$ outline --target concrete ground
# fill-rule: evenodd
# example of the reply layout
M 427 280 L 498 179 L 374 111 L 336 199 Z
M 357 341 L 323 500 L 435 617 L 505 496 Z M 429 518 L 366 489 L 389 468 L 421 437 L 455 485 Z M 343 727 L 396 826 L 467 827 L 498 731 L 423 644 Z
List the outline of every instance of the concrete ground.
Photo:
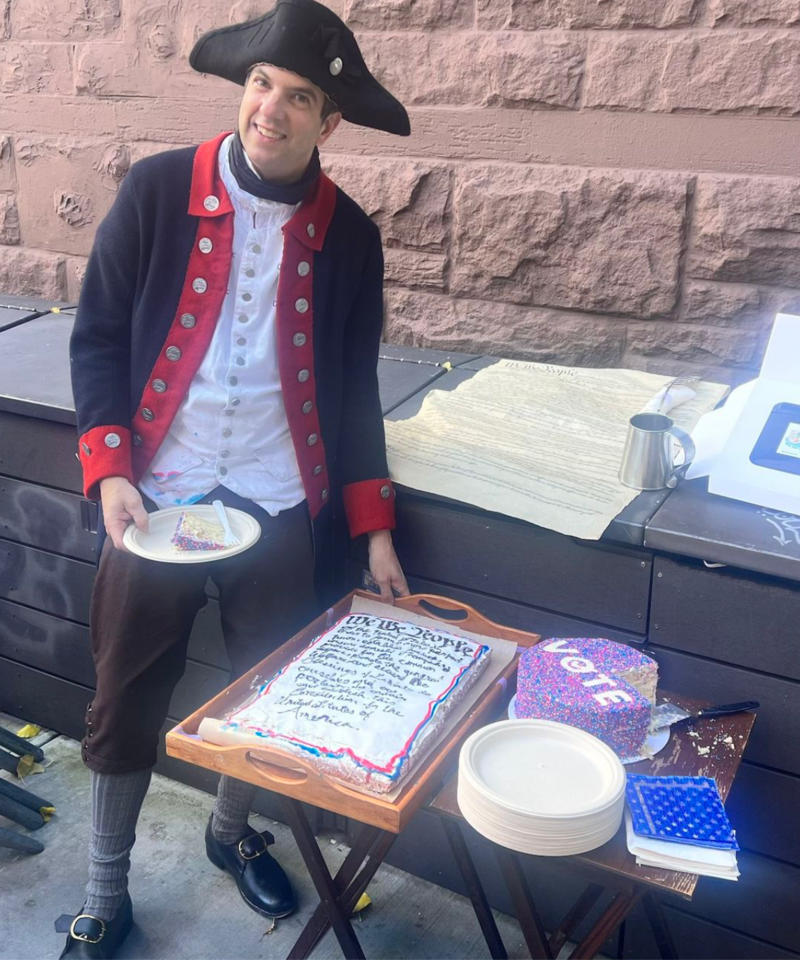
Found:
M 130 877 L 135 926 L 118 955 L 122 958 L 217 960 L 240 958 L 285 957 L 319 900 L 287 826 L 254 815 L 250 821 L 258 830 L 268 829 L 276 835 L 275 853 L 295 884 L 300 909 L 267 934 L 268 922 L 247 908 L 239 897 L 232 879 L 207 861 L 202 840 L 212 800 L 208 794 L 161 776 L 155 775 L 140 818 Z M 29 776 L 23 785 L 56 806 L 54 818 L 33 834 L 45 845 L 45 851 L 31 857 L 0 847 L 0 957 L 10 960 L 39 960 L 60 955 L 66 935 L 54 933 L 53 922 L 59 914 L 79 911 L 86 875 L 86 856 L 89 816 L 88 774 L 81 761 L 77 741 L 44 732 L 34 740 L 45 748 L 44 771 Z M 469 900 L 384 864 L 368 888 L 373 904 L 353 924 L 368 958 L 465 958 L 489 956 Z M 527 955 L 516 920 L 498 913 L 498 926 L 512 958 Z M 328 835 L 318 838 L 328 863 L 338 863 L 348 851 L 340 836 Z M 319 960 L 342 957 L 337 941 L 330 931 L 312 954 Z M 23 721 L 0 714 L 0 725 L 16 731 Z M 0 824 L 24 831 L 0 817 Z

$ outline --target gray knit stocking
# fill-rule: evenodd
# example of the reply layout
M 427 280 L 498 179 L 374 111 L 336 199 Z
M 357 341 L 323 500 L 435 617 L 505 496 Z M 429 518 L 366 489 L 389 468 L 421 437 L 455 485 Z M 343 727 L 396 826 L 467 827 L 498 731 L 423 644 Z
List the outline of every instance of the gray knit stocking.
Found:
M 212 832 L 219 843 L 228 844 L 238 841 L 247 832 L 248 818 L 255 791 L 255 786 L 232 777 L 222 776 L 220 779 L 212 817 Z
M 83 911 L 106 921 L 112 920 L 124 898 L 127 887 L 127 877 L 130 864 L 130 852 L 135 840 L 135 829 L 142 803 L 150 782 L 151 770 L 146 769 L 122 774 L 106 774 L 90 771 L 92 800 L 92 831 L 90 847 L 89 876 L 86 901 Z

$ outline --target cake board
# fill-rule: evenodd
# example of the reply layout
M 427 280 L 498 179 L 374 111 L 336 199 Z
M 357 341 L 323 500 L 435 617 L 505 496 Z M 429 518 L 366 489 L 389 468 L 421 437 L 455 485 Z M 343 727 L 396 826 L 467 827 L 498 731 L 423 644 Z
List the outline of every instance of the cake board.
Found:
M 364 957 L 348 918 L 354 906 L 388 852 L 397 834 L 403 830 L 417 810 L 435 794 L 452 768 L 450 763 L 469 734 L 503 710 L 513 690 L 517 659 L 513 654 L 498 666 L 490 661 L 483 684 L 476 684 L 472 700 L 450 720 L 436 746 L 409 775 L 396 794 L 386 798 L 364 793 L 322 774 L 296 756 L 264 745 L 243 744 L 219 745 L 203 740 L 197 731 L 205 718 L 220 718 L 245 700 L 251 691 L 284 666 L 310 642 L 353 609 L 379 610 L 389 616 L 422 617 L 480 637 L 489 642 L 494 638 L 527 647 L 541 640 L 538 635 L 502 626 L 483 617 L 471 607 L 445 597 L 419 594 L 397 599 L 394 605 L 385 604 L 364 591 L 352 591 L 248 672 L 166 734 L 166 748 L 169 755 L 223 774 L 241 779 L 282 795 L 288 821 L 321 901 L 289 955 L 294 958 L 306 957 L 331 925 L 346 957 Z M 329 874 L 302 806 L 304 802 L 361 822 L 350 852 L 335 876 Z

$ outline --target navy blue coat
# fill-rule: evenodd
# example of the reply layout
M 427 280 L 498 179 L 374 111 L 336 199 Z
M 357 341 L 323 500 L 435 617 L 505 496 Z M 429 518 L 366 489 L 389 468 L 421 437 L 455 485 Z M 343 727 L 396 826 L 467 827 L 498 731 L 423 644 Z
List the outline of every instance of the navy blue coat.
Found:
M 138 162 L 130 170 L 111 209 L 99 227 L 87 269 L 71 343 L 71 366 L 86 496 L 96 497 L 101 478 L 123 475 L 136 484 L 161 443 L 210 342 L 228 284 L 233 238 L 233 208 L 218 172 L 217 156 L 224 134 L 198 147 L 165 152 Z M 284 242 L 276 309 L 278 362 L 287 417 L 314 527 L 318 560 L 329 564 L 332 523 L 342 501 L 351 535 L 394 526 L 394 492 L 388 479 L 376 367 L 382 320 L 383 262 L 379 231 L 357 204 L 323 174 L 283 230 Z

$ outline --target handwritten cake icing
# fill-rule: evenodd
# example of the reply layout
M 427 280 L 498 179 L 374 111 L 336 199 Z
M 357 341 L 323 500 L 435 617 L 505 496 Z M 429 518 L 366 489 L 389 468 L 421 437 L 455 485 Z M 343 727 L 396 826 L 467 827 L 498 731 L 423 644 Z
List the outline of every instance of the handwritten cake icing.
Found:
M 220 727 L 221 731 L 255 734 L 275 747 L 299 754 L 324 773 L 346 780 L 371 793 L 386 793 L 398 786 L 435 740 L 448 714 L 470 689 L 488 663 L 491 648 L 468 639 L 411 622 L 354 612 L 340 620 L 259 688 L 245 704 L 230 713 Z
M 655 698 L 658 672 L 656 662 L 633 647 L 600 638 L 551 638 L 524 650 L 520 656 L 515 708 L 518 717 L 554 720 L 582 728 L 605 742 L 623 758 L 639 756 L 648 735 Z
M 216 550 L 225 549 L 224 539 L 225 534 L 221 524 L 213 520 L 204 519 L 194 514 L 182 512 L 170 541 L 177 550 L 185 551 Z

